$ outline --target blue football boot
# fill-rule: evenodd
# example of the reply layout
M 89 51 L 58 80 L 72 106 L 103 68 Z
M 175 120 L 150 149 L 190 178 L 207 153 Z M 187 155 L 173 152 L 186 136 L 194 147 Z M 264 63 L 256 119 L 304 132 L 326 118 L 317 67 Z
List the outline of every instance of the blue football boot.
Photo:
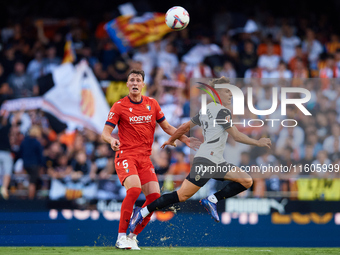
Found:
M 199 201 L 201 205 L 205 206 L 204 207 L 216 222 L 220 222 L 219 216 L 217 212 L 217 206 L 216 204 L 211 202 L 206 198 L 204 198 Z
M 132 217 L 131 217 L 129 225 L 131 233 L 132 232 L 133 232 L 137 226 L 137 225 L 141 224 L 144 218 L 143 219 L 141 212 L 139 211 L 143 208 L 139 207 L 135 207 L 133 211 Z

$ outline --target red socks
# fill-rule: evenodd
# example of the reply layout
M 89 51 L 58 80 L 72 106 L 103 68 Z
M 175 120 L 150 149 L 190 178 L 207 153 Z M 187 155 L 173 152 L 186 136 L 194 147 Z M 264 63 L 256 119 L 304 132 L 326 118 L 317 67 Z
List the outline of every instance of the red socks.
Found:
M 141 188 L 135 187 L 133 187 L 129 189 L 128 188 L 126 196 L 122 203 L 121 210 L 120 220 L 119 225 L 119 233 L 126 233 L 127 230 L 129 225 L 130 220 L 134 205 L 141 192 Z
M 134 234 L 138 235 L 145 227 L 149 222 L 151 218 L 152 214 L 151 212 L 147 217 L 145 217 L 141 224 L 138 225 L 135 229 L 133 233 Z M 144 207 L 146 206 L 160 197 L 160 194 L 158 193 L 153 193 L 146 196 L 146 200 L 142 207 Z

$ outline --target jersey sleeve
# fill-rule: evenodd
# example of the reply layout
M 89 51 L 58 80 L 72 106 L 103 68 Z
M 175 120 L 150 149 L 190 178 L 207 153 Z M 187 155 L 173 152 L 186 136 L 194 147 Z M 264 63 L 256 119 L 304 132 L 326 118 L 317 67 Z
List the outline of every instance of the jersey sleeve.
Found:
M 191 117 L 191 121 L 195 124 L 201 126 L 201 123 L 199 119 L 199 113 L 197 113 L 192 119 Z
M 112 107 L 108 115 L 108 117 L 105 124 L 106 125 L 112 126 L 114 129 L 117 124 L 118 124 L 120 116 L 120 105 L 115 103 Z
M 162 111 L 160 106 L 156 100 L 154 100 L 155 104 L 154 102 L 155 106 L 156 112 L 156 121 L 159 123 L 163 122 L 165 119 L 164 113 Z
M 231 126 L 231 118 L 232 120 L 231 112 L 227 109 L 221 109 L 218 113 L 216 119 L 221 121 L 219 121 L 216 122 L 223 127 L 225 129 L 229 129 Z M 224 121 L 221 120 L 226 120 Z

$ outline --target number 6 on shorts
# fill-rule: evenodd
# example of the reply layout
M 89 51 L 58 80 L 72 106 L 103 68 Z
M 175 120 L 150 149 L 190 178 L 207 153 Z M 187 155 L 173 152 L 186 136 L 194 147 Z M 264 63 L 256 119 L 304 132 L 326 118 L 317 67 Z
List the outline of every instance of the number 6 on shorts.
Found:
M 128 164 L 127 160 L 124 160 L 122 163 L 124 168 L 128 168 Z

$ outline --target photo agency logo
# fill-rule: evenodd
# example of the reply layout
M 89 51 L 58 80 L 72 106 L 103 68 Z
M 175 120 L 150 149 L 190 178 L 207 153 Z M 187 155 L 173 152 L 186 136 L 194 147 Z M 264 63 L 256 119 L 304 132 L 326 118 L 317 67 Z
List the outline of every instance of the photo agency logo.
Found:
M 202 82 L 196 82 L 202 86 L 197 88 L 205 92 L 201 96 L 201 115 L 207 115 L 207 94 L 211 97 L 215 104 L 218 104 L 212 93 L 207 89 L 210 89 L 215 95 L 221 105 L 223 105 L 220 97 L 216 89 L 220 89 L 224 88 L 230 90 L 233 96 L 232 105 L 232 115 L 245 115 L 245 97 L 242 90 L 237 86 L 230 84 L 215 84 L 215 88 Z M 304 107 L 303 103 L 307 103 L 311 98 L 311 92 L 304 88 L 288 87 L 282 87 L 280 95 L 281 107 L 281 116 L 287 116 L 287 105 L 295 105 L 304 115 L 309 116 L 313 115 Z M 246 122 L 245 118 L 242 122 L 234 122 L 229 118 L 225 119 L 214 119 L 214 126 L 220 124 L 225 124 L 229 122 L 233 125 L 241 125 L 246 126 L 246 124 L 251 127 L 262 127 L 265 121 L 271 123 L 272 127 L 275 122 L 280 122 L 283 127 L 294 127 L 298 125 L 297 119 L 282 119 L 284 120 L 276 119 L 251 119 Z M 253 98 L 253 87 L 247 87 L 247 106 L 250 112 L 259 116 L 268 116 L 276 111 L 279 103 L 278 102 L 279 92 L 277 87 L 272 87 L 272 104 L 270 108 L 266 110 L 259 110 L 254 107 Z M 305 95 L 305 97 L 299 98 L 287 98 L 289 93 Z

